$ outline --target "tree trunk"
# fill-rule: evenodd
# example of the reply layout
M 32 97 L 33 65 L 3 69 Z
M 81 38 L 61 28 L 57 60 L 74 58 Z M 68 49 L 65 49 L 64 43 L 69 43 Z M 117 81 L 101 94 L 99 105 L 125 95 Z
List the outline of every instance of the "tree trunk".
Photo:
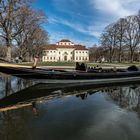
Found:
M 11 60 L 11 55 L 12 51 L 11 46 L 11 41 L 9 35 L 7 35 L 6 44 L 7 49 L 6 56 L 6 60 L 10 62 Z
M 119 51 L 119 63 L 121 63 L 122 58 L 121 51 Z
M 112 54 L 113 56 L 112 49 L 110 49 L 109 56 L 109 62 L 112 63 L 112 56 L 113 58 Z
M 10 63 L 11 59 L 11 52 L 12 50 L 10 46 L 7 46 L 6 58 Z
M 121 63 L 122 59 L 122 45 L 121 41 L 122 43 L 122 39 L 120 42 L 119 49 L 119 63 Z
M 112 63 L 112 55 L 110 54 L 109 58 L 109 62 Z
M 130 62 L 133 63 L 134 56 L 134 52 L 132 50 L 130 53 Z

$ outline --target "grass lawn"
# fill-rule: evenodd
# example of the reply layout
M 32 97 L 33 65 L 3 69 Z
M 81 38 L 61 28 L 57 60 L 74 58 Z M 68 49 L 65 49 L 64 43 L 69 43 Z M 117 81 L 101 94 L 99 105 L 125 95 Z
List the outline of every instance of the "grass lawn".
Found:
M 88 62 L 90 63 L 86 63 L 87 65 L 93 67 L 99 65 L 97 66 L 106 67 L 115 67 L 113 66 L 118 67 L 128 67 L 132 65 L 136 65 L 136 66 L 140 67 L 140 63 L 136 62 L 138 63 L 92 63 Z M 38 62 L 37 66 L 68 66 L 75 67 L 75 62 Z M 26 65 L 31 66 L 34 64 L 32 63 L 24 63 L 20 65 Z
M 37 66 L 75 66 L 75 63 L 73 62 L 39 62 L 38 61 Z M 34 64 L 32 63 L 23 63 L 20 65 L 26 65 L 31 66 Z
M 132 65 L 136 65 L 136 66 L 140 67 L 140 63 L 136 62 L 138 63 L 88 63 L 89 66 L 94 66 L 98 65 L 104 67 L 115 67 L 113 66 L 120 67 L 128 67 Z

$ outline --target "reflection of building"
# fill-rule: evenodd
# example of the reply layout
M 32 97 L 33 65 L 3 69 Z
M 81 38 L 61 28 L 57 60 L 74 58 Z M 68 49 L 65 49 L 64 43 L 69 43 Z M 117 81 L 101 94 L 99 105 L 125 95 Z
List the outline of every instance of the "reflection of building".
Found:
M 43 63 L 45 61 L 53 62 L 62 61 L 68 61 L 81 62 L 85 62 L 89 61 L 89 53 L 88 49 L 84 46 L 83 45 L 75 44 L 72 42 L 68 40 L 62 40 L 60 41 L 56 44 L 51 44 L 47 46 L 46 47 L 44 51 L 43 50 L 43 55 L 42 59 Z

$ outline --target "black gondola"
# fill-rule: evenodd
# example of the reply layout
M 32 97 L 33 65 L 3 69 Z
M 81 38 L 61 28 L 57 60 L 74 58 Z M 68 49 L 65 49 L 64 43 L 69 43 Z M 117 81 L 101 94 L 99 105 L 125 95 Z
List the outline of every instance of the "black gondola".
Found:
M 89 83 L 91 82 L 96 84 L 111 83 L 125 82 L 132 81 L 140 81 L 140 71 L 120 71 L 112 72 L 114 71 L 108 72 L 93 72 L 75 71 L 58 70 L 52 69 L 44 69 L 36 68 L 36 69 L 20 67 L 6 66 L 0 66 L 0 72 L 14 76 L 26 79 L 33 79 L 38 81 L 41 83 Z

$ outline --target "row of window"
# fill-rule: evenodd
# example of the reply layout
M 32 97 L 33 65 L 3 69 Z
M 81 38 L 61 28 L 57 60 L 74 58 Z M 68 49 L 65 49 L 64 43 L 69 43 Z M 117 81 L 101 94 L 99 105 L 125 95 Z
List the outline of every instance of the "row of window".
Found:
M 82 52 L 80 51 L 76 51 L 76 53 L 89 53 L 86 51 L 87 52 L 83 51 Z
M 50 60 L 58 60 L 54 57 L 45 57 L 45 59 Z M 61 60 L 60 56 L 58 59 Z M 71 59 L 72 61 L 72 56 Z
M 48 53 L 55 53 L 57 51 L 45 51 Z M 61 54 L 61 52 L 58 53 Z M 67 53 L 66 51 L 65 53 Z M 71 53 L 72 55 L 72 52 Z
M 59 45 L 74 45 L 71 43 L 59 43 Z
M 57 51 L 46 51 L 46 53 L 55 53 Z M 80 51 L 76 51 L 76 53 L 89 53 L 86 51 L 87 52 L 83 51 L 82 52 Z M 58 53 L 61 54 L 61 52 Z M 73 53 L 72 51 L 71 54 Z M 45 51 L 44 52 L 45 54 Z
M 76 57 L 76 60 L 81 60 L 85 61 L 88 60 L 88 57 Z
M 50 60 L 55 60 L 55 57 L 45 57 L 45 59 Z
M 88 60 L 88 57 L 76 57 L 76 60 L 84 60 L 84 61 Z M 56 57 L 45 57 L 45 59 L 50 60 L 57 60 Z M 61 60 L 60 56 L 58 59 Z M 71 59 L 72 61 L 72 56 Z

